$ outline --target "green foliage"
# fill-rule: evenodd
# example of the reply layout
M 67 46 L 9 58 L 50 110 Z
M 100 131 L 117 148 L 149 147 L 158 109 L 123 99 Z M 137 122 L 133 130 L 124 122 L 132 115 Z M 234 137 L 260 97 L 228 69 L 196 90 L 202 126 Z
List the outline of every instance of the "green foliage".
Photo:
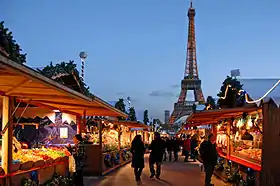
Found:
M 21 185 L 24 186 L 38 186 L 38 184 L 34 181 L 29 178 L 25 179 L 23 179 Z
M 4 21 L 3 21 L 1 22 L 0 23 L 0 53 L 15 62 L 22 64 L 26 62 L 26 54 L 22 54 L 21 52 L 22 50 L 18 44 L 17 44 L 12 35 L 12 31 L 11 33 L 8 28 L 5 28 L 4 23 Z
M 125 113 L 126 113 L 126 109 L 125 108 L 126 106 L 124 102 L 124 99 L 120 98 L 115 104 L 115 108 L 116 108 Z M 121 117 L 117 117 L 119 121 L 120 120 L 125 120 L 125 118 Z
M 205 104 L 206 108 L 204 109 L 211 110 L 216 109 L 217 108 L 215 100 L 212 96 L 208 96 Z
M 137 121 L 136 114 L 134 107 L 131 107 L 129 110 L 128 116 L 128 120 L 133 121 Z
M 66 177 L 60 176 L 56 174 L 55 174 L 52 179 L 53 180 L 51 180 L 44 185 L 47 186 L 58 186 L 56 185 L 62 186 L 66 186 L 73 185 L 73 181 L 72 181 L 71 177 Z
M 239 94 L 240 90 L 242 90 L 242 86 L 244 86 L 235 78 L 234 78 L 227 76 L 222 85 L 218 94 L 216 95 L 219 97 L 218 104 L 221 108 L 229 108 L 242 107 L 244 104 L 244 96 Z M 228 85 L 232 86 L 228 88 L 227 94 L 226 95 L 226 90 Z M 220 98 L 223 97 L 226 96 L 225 100 Z
M 64 85 L 64 83 L 62 79 L 60 78 L 56 78 L 59 77 L 61 75 L 72 75 L 70 74 L 76 75 L 77 79 L 78 82 L 82 90 L 80 92 L 89 97 L 91 97 L 93 96 L 90 91 L 88 86 L 83 82 L 79 75 L 79 70 L 78 72 L 77 67 L 73 60 L 69 60 L 69 62 L 66 62 L 62 61 L 62 62 L 55 65 L 54 66 L 52 62 L 49 62 L 51 63 L 42 69 L 43 70 L 37 69 L 42 75 L 43 75 L 58 82 L 59 83 Z
M 73 182 L 71 177 L 67 177 L 61 176 L 57 174 L 54 174 L 51 180 L 48 181 L 43 185 L 48 186 L 68 186 L 73 185 Z M 37 184 L 34 180 L 33 182 L 30 178 L 26 178 L 22 180 L 22 184 L 20 185 L 25 186 L 37 186 L 40 184 Z
M 144 119 L 143 120 L 144 124 L 148 125 L 149 121 L 148 114 L 148 110 L 145 110 L 144 113 Z

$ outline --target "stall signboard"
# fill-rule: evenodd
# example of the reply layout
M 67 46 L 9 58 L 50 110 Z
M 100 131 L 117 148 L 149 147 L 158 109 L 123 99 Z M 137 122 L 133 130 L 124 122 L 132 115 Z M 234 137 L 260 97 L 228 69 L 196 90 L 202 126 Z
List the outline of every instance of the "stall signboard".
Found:
M 61 127 L 60 130 L 60 138 L 65 139 L 69 138 L 68 137 L 68 128 L 66 127 Z

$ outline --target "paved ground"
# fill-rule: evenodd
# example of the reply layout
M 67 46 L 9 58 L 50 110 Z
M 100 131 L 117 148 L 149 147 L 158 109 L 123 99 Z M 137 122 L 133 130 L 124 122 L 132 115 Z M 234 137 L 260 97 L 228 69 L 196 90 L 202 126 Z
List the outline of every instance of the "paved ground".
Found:
M 146 160 L 145 168 L 143 172 L 142 177 L 143 186 L 204 186 L 204 173 L 201 172 L 198 163 L 183 163 L 182 159 L 180 162 L 173 163 L 165 163 L 162 168 L 161 180 L 159 181 L 155 179 L 150 179 L 149 176 L 150 176 L 149 171 L 147 159 Z M 136 183 L 134 179 L 133 170 L 130 163 L 115 172 L 110 174 L 111 175 L 106 176 L 101 179 L 95 178 L 85 178 L 85 186 L 136 186 Z M 226 184 L 221 181 L 217 179 L 213 176 L 212 182 L 213 182 L 215 186 L 225 186 Z

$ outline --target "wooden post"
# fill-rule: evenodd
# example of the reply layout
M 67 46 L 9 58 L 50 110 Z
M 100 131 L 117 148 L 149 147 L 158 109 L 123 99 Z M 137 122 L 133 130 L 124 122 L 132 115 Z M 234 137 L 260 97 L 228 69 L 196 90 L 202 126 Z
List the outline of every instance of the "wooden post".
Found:
M 86 110 L 84 110 L 83 115 L 83 120 L 81 128 L 81 132 L 85 132 L 87 119 L 86 116 Z
M 227 132 L 226 130 L 227 138 L 227 157 L 231 156 L 230 155 L 230 134 L 231 124 L 228 120 L 227 122 Z
M 101 120 L 97 121 L 100 123 L 98 123 L 99 131 L 99 147 L 100 149 L 99 154 L 100 152 L 99 158 L 100 156 L 99 165 L 99 169 L 101 172 L 102 174 L 103 170 L 103 161 L 104 161 L 102 157 L 102 152 L 103 154 L 102 149 L 103 151 L 102 146 L 103 148 L 102 141 L 102 135 L 103 125 Z
M 12 152 L 13 148 L 12 141 L 13 140 L 12 135 L 13 126 L 12 123 L 13 122 L 12 120 L 10 124 L 8 124 L 8 128 L 2 137 L 2 167 L 4 170 L 6 174 L 7 174 L 11 173 L 12 159 Z M 11 114 L 11 110 L 14 102 L 7 96 L 3 96 L 3 100 L 2 119 L 2 129 L 4 129 L 9 120 Z M 7 178 L 6 176 L 6 186 L 10 186 L 11 184 L 9 175 Z
M 122 149 L 121 148 L 121 133 L 119 129 L 118 134 L 118 150 Z

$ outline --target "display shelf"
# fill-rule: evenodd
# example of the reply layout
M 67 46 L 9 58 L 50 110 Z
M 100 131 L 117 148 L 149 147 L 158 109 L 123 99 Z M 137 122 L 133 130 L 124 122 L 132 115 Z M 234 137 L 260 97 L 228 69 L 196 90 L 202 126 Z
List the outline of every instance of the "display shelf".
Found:
M 248 156 L 241 154 L 237 152 L 233 152 L 232 155 L 239 158 L 244 159 L 248 161 L 256 164 L 261 165 L 261 160 L 257 159 L 251 158 Z
M 218 156 L 223 157 L 221 158 L 226 158 L 227 157 L 226 153 L 223 152 L 218 150 Z
M 239 164 L 247 167 L 252 169 L 256 171 L 261 171 L 261 164 L 255 163 L 244 158 L 239 157 L 234 155 L 227 156 L 219 152 L 218 155 L 223 158 L 225 158 Z
M 259 164 L 254 163 L 247 160 L 243 158 L 238 157 L 233 155 L 231 155 L 226 159 L 228 159 L 234 162 L 247 167 L 252 169 L 256 171 L 261 171 L 261 165 Z
M 35 167 L 28 170 L 19 170 L 10 174 L 1 175 L 0 178 L 0 179 L 3 178 L 10 176 L 11 177 L 17 175 L 26 173 L 34 171 L 41 169 L 44 169 L 45 168 L 54 166 L 62 164 L 67 164 L 70 162 L 66 161 L 62 161 L 60 162 L 56 162 L 51 164 L 47 164 L 43 166 L 39 167 Z

